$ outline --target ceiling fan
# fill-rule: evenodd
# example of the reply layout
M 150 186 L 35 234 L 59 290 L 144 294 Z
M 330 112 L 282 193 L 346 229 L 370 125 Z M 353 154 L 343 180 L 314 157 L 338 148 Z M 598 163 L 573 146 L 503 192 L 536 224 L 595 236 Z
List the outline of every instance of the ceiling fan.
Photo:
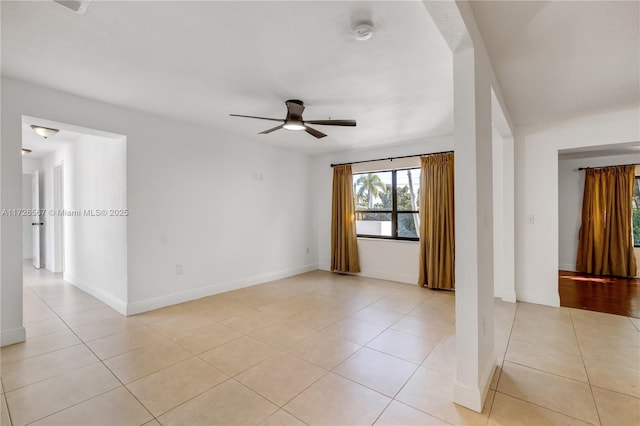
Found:
M 280 119 L 233 114 L 229 116 L 259 119 L 281 122 L 284 123 L 277 126 L 259 133 L 260 134 L 267 134 L 283 128 L 289 130 L 302 130 L 319 139 L 328 135 L 308 126 L 308 124 L 321 125 L 344 126 L 356 126 L 356 120 L 303 120 L 302 115 L 305 108 L 302 100 L 287 100 L 285 103 L 287 107 L 287 114 L 285 119 Z

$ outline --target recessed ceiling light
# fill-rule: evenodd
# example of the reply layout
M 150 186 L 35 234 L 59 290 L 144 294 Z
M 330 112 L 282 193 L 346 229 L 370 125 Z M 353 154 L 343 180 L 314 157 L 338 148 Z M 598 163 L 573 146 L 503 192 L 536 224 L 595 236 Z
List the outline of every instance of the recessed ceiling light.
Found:
M 29 126 L 34 130 L 35 133 L 41 136 L 46 139 L 53 136 L 59 132 L 59 130 L 57 129 L 34 125 Z
M 32 152 L 32 150 L 24 148 L 22 148 L 21 152 L 22 156 L 28 155 L 28 154 Z

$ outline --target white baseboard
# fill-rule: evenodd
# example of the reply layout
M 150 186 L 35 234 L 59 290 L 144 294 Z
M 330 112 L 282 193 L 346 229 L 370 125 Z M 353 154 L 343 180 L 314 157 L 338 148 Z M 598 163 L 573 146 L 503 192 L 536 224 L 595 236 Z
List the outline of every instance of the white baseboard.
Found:
M 393 281 L 410 284 L 417 285 L 418 277 L 414 274 L 410 274 L 399 272 L 389 272 L 373 270 L 368 270 L 364 269 L 359 273 L 353 273 L 352 275 L 384 280 Z M 323 263 L 319 265 L 318 269 L 326 271 L 330 271 L 330 265 Z
M 477 412 L 481 413 L 497 364 L 496 362 L 497 356 L 494 348 L 492 355 L 489 357 L 489 361 L 485 367 L 479 384 L 477 388 L 466 385 L 456 381 L 454 385 L 454 403 L 458 404 Z
M 501 297 L 503 301 L 508 302 L 515 303 L 517 299 L 516 297 L 516 293 L 514 292 L 503 292 L 502 296 Z
M 517 296 L 518 301 L 537 304 L 545 305 L 555 307 L 559 307 L 560 305 L 559 294 L 556 292 L 555 294 L 551 294 L 532 292 L 524 292 L 518 291 Z
M 353 274 L 365 277 L 385 280 L 417 285 L 418 277 L 414 274 L 410 274 L 399 272 L 388 272 L 373 270 L 363 270 L 358 274 Z
M 559 268 L 560 270 L 576 272 L 576 269 L 575 264 L 566 264 L 562 263 L 564 264 L 559 264 Z
M 318 269 L 318 264 L 314 263 L 284 270 L 277 271 L 233 281 L 215 284 L 205 287 L 198 288 L 135 302 L 126 305 L 126 315 L 133 315 L 164 307 L 193 300 L 200 298 L 259 284 L 300 274 Z
M 0 347 L 11 345 L 17 343 L 24 342 L 26 339 L 26 331 L 24 327 L 21 327 L 13 329 L 0 332 Z
M 127 315 L 127 303 L 113 295 L 94 285 L 82 282 L 67 272 L 64 272 L 63 277 L 64 280 L 108 305 L 122 315 Z

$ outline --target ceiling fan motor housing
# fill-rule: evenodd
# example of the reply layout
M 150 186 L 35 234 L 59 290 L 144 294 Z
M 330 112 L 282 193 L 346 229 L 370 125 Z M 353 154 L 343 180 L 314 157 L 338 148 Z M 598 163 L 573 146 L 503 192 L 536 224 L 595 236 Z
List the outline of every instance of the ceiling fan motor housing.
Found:
M 302 122 L 302 114 L 304 110 L 304 104 L 302 100 L 291 99 L 293 100 L 288 100 L 284 103 L 287 105 L 288 112 L 287 113 L 286 121 L 297 121 Z

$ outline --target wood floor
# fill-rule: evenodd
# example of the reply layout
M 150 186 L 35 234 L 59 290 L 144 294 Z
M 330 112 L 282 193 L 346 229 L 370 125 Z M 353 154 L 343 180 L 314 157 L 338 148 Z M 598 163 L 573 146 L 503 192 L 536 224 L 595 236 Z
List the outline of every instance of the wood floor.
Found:
M 567 271 L 559 271 L 559 293 L 561 306 L 613 314 L 631 317 L 640 318 L 640 278 L 623 278 L 599 276 Z

